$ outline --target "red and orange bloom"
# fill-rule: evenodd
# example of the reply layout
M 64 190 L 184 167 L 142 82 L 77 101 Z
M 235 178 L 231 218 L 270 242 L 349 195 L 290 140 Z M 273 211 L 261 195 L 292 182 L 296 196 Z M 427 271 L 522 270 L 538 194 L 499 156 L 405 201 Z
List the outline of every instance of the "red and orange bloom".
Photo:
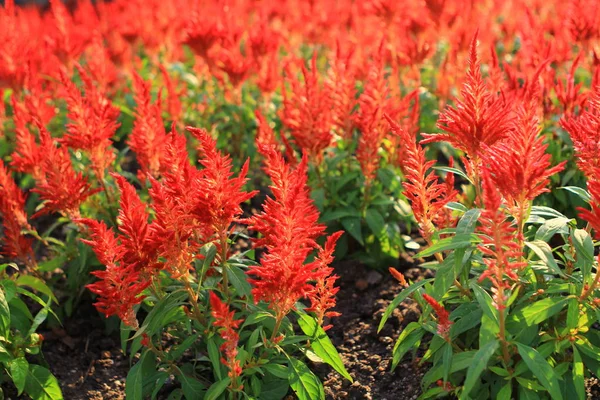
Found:
M 423 294 L 423 299 L 428 303 L 429 303 L 434 310 L 438 318 L 437 323 L 437 331 L 438 335 L 442 336 L 446 341 L 450 341 L 449 332 L 450 328 L 453 323 L 449 318 L 449 312 L 436 300 L 432 297 L 427 294 Z
M 236 330 L 243 320 L 234 318 L 235 312 L 230 310 L 228 306 L 211 290 L 209 297 L 211 308 L 211 314 L 215 319 L 214 326 L 219 328 L 220 335 L 224 342 L 220 348 L 224 355 L 221 359 L 221 363 L 229 368 L 229 376 L 232 388 L 237 389 L 241 389 L 238 385 L 237 379 L 242 373 L 240 362 L 237 358 L 238 352 L 237 347 L 239 339 L 239 335 Z

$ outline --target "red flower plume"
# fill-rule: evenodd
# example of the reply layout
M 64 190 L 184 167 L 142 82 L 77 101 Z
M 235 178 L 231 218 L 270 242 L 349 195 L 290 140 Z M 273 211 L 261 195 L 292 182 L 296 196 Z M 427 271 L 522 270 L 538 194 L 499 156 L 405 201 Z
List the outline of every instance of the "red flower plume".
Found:
M 423 144 L 440 141 L 447 141 L 456 148 L 465 152 L 473 160 L 480 156 L 484 146 L 491 146 L 508 134 L 508 121 L 509 107 L 501 98 L 489 92 L 483 80 L 480 69 L 480 63 L 477 56 L 477 34 L 473 39 L 470 49 L 469 69 L 465 83 L 461 91 L 461 99 L 457 100 L 456 107 L 447 107 L 438 120 L 438 127 L 446 133 L 424 134 Z
M 228 306 L 211 290 L 209 297 L 212 310 L 211 314 L 215 319 L 214 326 L 220 329 L 220 335 L 224 342 L 220 349 L 224 353 L 224 357 L 220 358 L 222 363 L 229 368 L 229 376 L 234 383 L 242 371 L 239 360 L 236 359 L 238 352 L 237 347 L 239 339 L 239 335 L 236 331 L 242 320 L 234 320 L 234 311 L 230 311 Z

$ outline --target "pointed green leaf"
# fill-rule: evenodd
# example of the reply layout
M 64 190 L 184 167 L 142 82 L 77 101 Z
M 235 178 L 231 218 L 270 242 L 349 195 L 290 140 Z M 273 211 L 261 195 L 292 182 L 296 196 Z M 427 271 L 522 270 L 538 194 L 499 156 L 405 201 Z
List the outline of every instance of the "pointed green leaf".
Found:
M 409 296 L 418 289 L 428 283 L 432 281 L 432 279 L 426 279 L 421 281 L 414 283 L 400 292 L 393 300 L 388 306 L 385 311 L 378 327 L 378 332 L 380 332 L 389 317 L 398 306 L 401 303 Z
M 338 353 L 323 328 L 319 326 L 317 320 L 309 315 L 303 313 L 298 320 L 298 324 L 304 333 L 312 338 L 311 347 L 318 356 L 325 362 L 335 369 L 340 374 L 351 382 L 354 381 L 347 371 Z
M 29 372 L 26 382 L 24 391 L 34 400 L 63 400 L 63 396 L 57 380 L 47 368 L 37 365 L 30 365 Z
M 325 398 L 325 395 L 323 387 L 320 381 L 310 370 L 304 363 L 299 360 L 293 358 L 289 358 L 289 371 L 288 380 L 293 390 L 300 400 L 321 400 Z
M 473 358 L 473 361 L 469 368 L 468 368 L 462 393 L 460 399 L 467 399 L 470 391 L 474 388 L 482 373 L 486 369 L 489 360 L 495 352 L 499 345 L 498 339 L 489 342 L 479 349 Z
M 530 347 L 520 343 L 516 343 L 518 351 L 528 368 L 546 389 L 550 395 L 555 400 L 562 400 L 562 396 L 558 380 L 553 368 L 539 352 Z
M 19 357 L 12 360 L 10 364 L 10 372 L 13 382 L 17 389 L 19 396 L 22 393 L 25 387 L 27 377 L 29 373 L 29 364 L 27 360 L 23 357 Z
M 204 400 L 216 400 L 224 392 L 231 382 L 231 378 L 227 377 L 226 378 L 218 381 L 212 384 L 208 390 L 205 395 Z

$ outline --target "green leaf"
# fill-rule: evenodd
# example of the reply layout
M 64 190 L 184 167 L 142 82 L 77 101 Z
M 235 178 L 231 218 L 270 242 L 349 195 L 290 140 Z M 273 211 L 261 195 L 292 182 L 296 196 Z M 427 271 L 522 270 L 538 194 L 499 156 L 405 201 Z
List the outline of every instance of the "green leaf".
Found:
M 288 380 L 293 390 L 300 400 L 320 400 L 325 399 L 324 389 L 320 381 L 303 362 L 293 358 L 288 358 L 289 362 L 289 371 Z
M 205 257 L 196 264 L 196 271 L 198 275 L 198 279 L 201 283 L 203 281 L 204 277 L 211 266 L 217 252 L 217 246 L 212 242 L 210 242 L 201 247 L 200 254 Z
M 484 370 L 487 366 L 489 360 L 495 352 L 499 345 L 498 339 L 489 342 L 479 349 L 473 358 L 473 362 L 468 368 L 462 393 L 460 399 L 467 399 L 470 392 L 475 386 Z
M 398 306 L 401 303 L 409 296 L 418 289 L 428 283 L 432 281 L 432 279 L 427 279 L 414 283 L 400 292 L 387 307 L 383 315 L 378 327 L 378 332 L 380 332 L 389 317 Z
M 27 334 L 27 336 L 31 335 L 31 334 L 35 333 L 36 329 L 45 321 L 48 315 L 48 306 L 45 306 L 47 307 L 41 309 L 35 317 L 29 330 Z
M 188 376 L 184 374 L 178 374 L 177 377 L 181 384 L 184 395 L 187 400 L 195 400 L 201 398 L 204 391 L 205 387 L 200 381 L 192 377 Z
M 30 365 L 29 372 L 26 382 L 25 389 L 24 391 L 34 400 L 63 400 L 63 396 L 57 380 L 47 368 L 37 365 Z
M 430 246 L 426 249 L 417 254 L 416 257 L 421 258 L 428 257 L 433 255 L 439 253 L 450 250 L 453 250 L 470 247 L 474 244 L 478 243 L 482 240 L 475 234 L 457 234 L 457 235 L 449 237 L 444 238 L 439 240 Z
M 221 380 L 222 376 L 219 350 L 215 342 L 215 338 L 214 336 L 208 339 L 207 346 L 208 354 L 213 367 L 213 371 L 216 380 Z
M 472 183 L 469 177 L 462 171 L 456 168 L 449 167 L 445 166 L 434 166 L 433 169 L 445 172 L 448 172 L 453 174 L 458 175 L 465 179 L 467 181 L 471 183 Z
M 594 244 L 588 232 L 583 229 L 575 229 L 571 235 L 571 240 L 575 248 L 577 257 L 576 264 L 582 272 L 582 276 L 583 282 L 588 282 L 591 278 L 592 268 L 594 261 Z
M 9 332 L 11 321 L 10 317 L 11 315 L 10 310 L 8 304 L 6 300 L 5 293 L 2 287 L 0 287 L 0 336 L 7 337 Z
M 563 187 L 558 187 L 558 189 L 566 190 L 572 193 L 573 193 L 579 197 L 587 203 L 591 202 L 591 196 L 588 191 L 582 188 L 575 186 L 565 186 Z
M 59 303 L 49 287 L 40 279 L 30 275 L 20 275 L 16 282 L 17 286 L 26 286 L 30 287 L 35 290 L 48 296 L 56 303 Z
M 500 390 L 497 395 L 496 400 L 511 400 L 512 396 L 512 382 L 508 381 Z
M 366 212 L 366 221 L 369 228 L 375 235 L 377 237 L 379 237 L 386 234 L 385 225 L 385 221 L 383 217 L 376 208 L 369 208 Z
M 148 354 L 150 350 L 146 350 L 141 356 L 137 363 L 132 367 L 128 373 L 126 380 L 126 396 L 128 400 L 143 400 L 143 368 L 142 368 L 144 361 Z
M 539 241 L 546 242 L 554 236 L 558 232 L 565 229 L 568 225 L 571 219 L 561 217 L 557 217 L 548 220 L 541 225 L 538 229 L 535 235 L 535 241 Z
M 194 344 L 199 337 L 200 337 L 201 333 L 197 333 L 193 335 L 186 338 L 180 345 L 176 346 L 174 350 L 169 351 L 168 355 L 172 358 L 170 359 L 176 360 L 188 349 Z
M 452 363 L 453 350 L 451 344 L 446 342 L 444 345 L 443 349 L 442 364 L 444 368 L 443 369 L 443 381 L 446 382 L 448 381 L 451 369 Z
M 417 343 L 421 340 L 426 331 L 422 328 L 420 324 L 415 322 L 411 322 L 404 328 L 393 349 L 392 372 L 408 351 L 414 348 Z
M 289 384 L 287 380 L 287 374 L 285 380 L 278 379 L 274 379 L 267 382 L 263 382 L 261 392 L 258 397 L 259 400 L 279 400 L 283 399 L 288 392 Z
M 340 221 L 345 231 L 347 232 L 362 245 L 364 245 L 361 227 L 361 219 L 358 217 L 343 217 Z
M 225 379 L 219 380 L 211 385 L 205 395 L 204 400 L 215 400 L 224 392 L 231 382 L 231 378 L 227 377 Z
M 556 262 L 552 254 L 552 251 L 549 245 L 545 242 L 538 240 L 531 242 L 525 242 L 525 245 L 531 249 L 549 268 L 553 273 L 560 276 L 564 276 L 564 274 Z
M 528 326 L 539 324 L 562 310 L 569 298 L 559 297 L 549 297 L 526 306 L 512 314 L 514 316 L 518 319 L 519 323 L 524 323 Z
M 473 232 L 475 228 L 480 215 L 481 215 L 481 209 L 471 209 L 464 214 L 459 221 L 457 225 L 456 232 L 458 234 L 469 234 Z
M 545 217 L 543 216 L 557 218 L 563 217 L 561 218 L 566 218 L 566 216 L 555 210 L 549 207 L 543 206 L 532 206 L 530 214 L 534 216 L 540 216 Z
M 20 396 L 25 387 L 27 377 L 29 373 L 29 364 L 27 360 L 23 357 L 19 357 L 12 360 L 10 364 L 10 373 L 13 381 Z
M 498 318 L 497 311 L 494 307 L 492 303 L 493 303 L 491 296 L 482 288 L 475 282 L 471 282 L 470 286 L 473 291 L 477 301 L 480 305 L 483 312 L 489 319 L 493 321 L 498 325 Z
M 585 399 L 586 397 L 585 381 L 584 372 L 584 365 L 581 356 L 579 352 L 575 346 L 572 347 L 573 353 L 573 362 L 572 377 L 576 392 L 579 399 Z
M 345 208 L 337 209 L 336 210 L 324 212 L 321 217 L 320 220 L 321 223 L 325 223 L 331 221 L 338 220 L 342 218 L 351 217 L 356 218 L 360 218 L 360 211 L 354 208 L 349 207 Z
M 244 271 L 240 268 L 234 265 L 228 264 L 225 265 L 226 271 L 229 281 L 234 287 L 240 296 L 251 297 L 251 287 L 247 280 L 247 276 Z
M 322 327 L 319 326 L 317 320 L 309 315 L 303 313 L 298 320 L 298 324 L 304 333 L 312 338 L 311 346 L 314 352 L 325 362 L 335 369 L 341 375 L 353 383 L 353 380 L 347 371 L 337 351 Z
M 525 345 L 520 343 L 516 343 L 518 351 L 528 368 L 546 389 L 554 400 L 562 400 L 562 396 L 557 376 L 556 376 L 552 366 L 548 363 L 544 357 L 534 349 Z

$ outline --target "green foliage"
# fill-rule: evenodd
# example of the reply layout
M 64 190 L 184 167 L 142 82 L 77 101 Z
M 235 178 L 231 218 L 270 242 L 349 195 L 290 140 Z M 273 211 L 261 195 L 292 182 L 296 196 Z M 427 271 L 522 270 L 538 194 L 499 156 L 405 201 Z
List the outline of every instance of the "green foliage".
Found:
M 6 272 L 8 267 L 14 267 L 14 264 L 2 264 L 0 270 L 0 383 L 13 383 L 19 396 L 25 394 L 34 400 L 62 400 L 62 394 L 57 380 L 47 368 L 41 354 L 43 337 L 36 332 L 39 326 L 47 319 L 49 314 L 56 316 L 51 308 L 55 296 L 46 284 L 38 278 L 28 275 L 22 275 L 17 272 L 10 275 Z M 33 302 L 36 311 L 33 315 L 24 301 L 26 297 L 29 305 Z M 4 392 L 0 388 L 0 395 Z

